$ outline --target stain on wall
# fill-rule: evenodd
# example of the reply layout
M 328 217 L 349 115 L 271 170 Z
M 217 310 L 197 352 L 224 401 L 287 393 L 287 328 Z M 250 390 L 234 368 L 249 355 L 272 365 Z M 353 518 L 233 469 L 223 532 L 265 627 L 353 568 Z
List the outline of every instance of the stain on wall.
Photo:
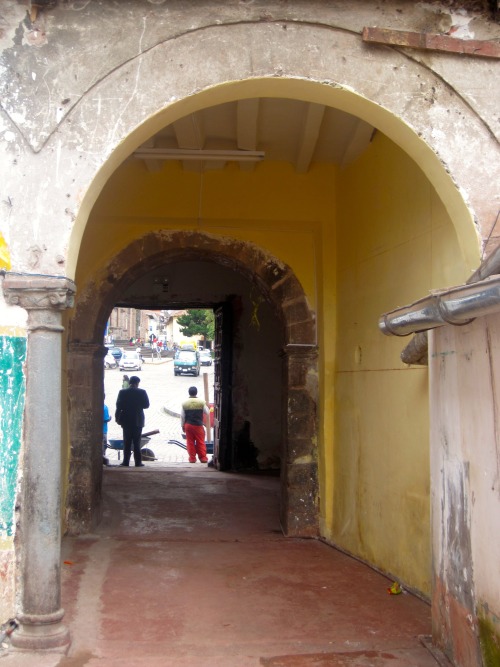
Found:
M 498 629 L 500 619 L 496 618 L 496 626 L 491 618 L 487 618 L 488 609 L 483 609 L 480 613 L 480 617 L 478 622 L 479 626 L 479 631 L 480 641 L 483 663 L 485 667 L 494 667 L 500 664 L 500 633 Z
M 25 396 L 25 381 L 23 368 L 26 357 L 26 338 L 11 336 L 0 336 L 0 393 L 2 400 L 0 407 L 0 539 L 12 536 L 14 531 L 14 507 L 16 492 L 19 454 L 21 444 L 22 426 Z

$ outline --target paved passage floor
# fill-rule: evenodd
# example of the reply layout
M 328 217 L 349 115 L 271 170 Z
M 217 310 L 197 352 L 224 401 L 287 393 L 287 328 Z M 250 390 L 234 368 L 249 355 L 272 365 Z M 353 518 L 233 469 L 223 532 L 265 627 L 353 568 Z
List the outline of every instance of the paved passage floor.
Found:
M 98 536 L 65 540 L 64 603 L 73 637 L 72 657 L 86 656 L 85 666 L 189 667 L 327 665 L 407 665 L 425 667 L 437 664 L 417 638 L 430 633 L 430 608 L 412 595 L 389 596 L 386 589 L 390 582 L 367 567 L 318 541 L 283 538 L 279 525 L 279 479 L 274 477 L 220 473 L 200 464 L 162 468 L 127 469 L 107 468 L 104 475 L 105 512 Z
M 166 467 L 122 468 L 115 466 L 104 469 L 104 517 L 97 534 L 63 539 L 63 604 L 73 640 L 68 656 L 43 657 L 37 662 L 25 662 L 23 657 L 10 655 L 3 664 L 69 667 L 379 667 L 435 667 L 439 664 L 420 639 L 431 633 L 430 606 L 410 594 L 391 596 L 386 591 L 391 582 L 366 566 L 319 541 L 285 538 L 279 528 L 279 478 L 268 476 L 221 473 L 202 465 L 177 464 Z

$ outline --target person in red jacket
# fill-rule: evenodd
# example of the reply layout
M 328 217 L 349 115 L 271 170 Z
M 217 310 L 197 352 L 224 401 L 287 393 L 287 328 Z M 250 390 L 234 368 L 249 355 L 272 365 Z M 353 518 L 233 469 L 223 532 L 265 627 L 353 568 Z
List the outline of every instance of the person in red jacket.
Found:
M 183 402 L 181 412 L 181 426 L 186 435 L 186 445 L 190 463 L 196 463 L 196 455 L 203 464 L 208 462 L 206 451 L 205 434 L 204 421 L 209 414 L 209 409 L 205 401 L 197 397 L 197 388 L 193 386 L 188 389 L 189 398 Z

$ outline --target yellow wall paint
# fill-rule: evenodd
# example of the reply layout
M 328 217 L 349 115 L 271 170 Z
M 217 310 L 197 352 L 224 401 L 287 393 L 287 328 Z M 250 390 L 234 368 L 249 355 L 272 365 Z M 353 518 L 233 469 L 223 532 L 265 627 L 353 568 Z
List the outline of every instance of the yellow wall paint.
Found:
M 379 133 L 368 151 L 356 165 L 344 171 L 339 178 L 339 208 L 337 214 L 338 273 L 337 296 L 338 320 L 335 392 L 336 431 L 324 435 L 334 439 L 334 477 L 327 482 L 325 509 L 322 523 L 329 539 L 426 594 L 430 593 L 429 441 L 427 367 L 406 367 L 399 358 L 402 348 L 411 340 L 383 336 L 378 329 L 378 318 L 381 313 L 420 298 L 432 289 L 462 282 L 468 275 L 453 226 L 431 185 L 416 165 L 394 144 Z
M 277 258 L 292 267 L 306 294 L 310 307 L 316 309 L 318 286 L 317 282 L 318 240 L 322 224 L 329 224 L 333 214 L 332 207 L 336 169 L 330 165 L 318 166 L 305 175 L 296 174 L 290 166 L 285 164 L 262 164 L 253 172 L 243 172 L 231 165 L 223 170 L 197 174 L 185 172 L 175 163 L 167 163 L 161 172 L 148 172 L 141 161 L 131 160 L 122 165 L 104 189 L 92 213 L 83 238 L 76 280 L 80 283 L 95 272 L 133 240 L 149 232 L 161 230 L 197 230 L 251 242 L 269 251 Z
M 11 263 L 9 247 L 2 234 L 0 232 L 0 269 L 11 270 Z

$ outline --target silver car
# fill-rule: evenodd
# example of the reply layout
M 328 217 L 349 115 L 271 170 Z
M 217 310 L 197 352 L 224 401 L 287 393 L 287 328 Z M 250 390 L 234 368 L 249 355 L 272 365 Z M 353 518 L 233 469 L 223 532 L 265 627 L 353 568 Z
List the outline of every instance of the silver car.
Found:
M 114 356 L 109 352 L 108 352 L 104 358 L 104 368 L 107 369 L 116 368 L 118 365 L 118 363 Z
M 213 362 L 210 350 L 206 349 L 202 349 L 199 354 L 200 362 L 202 366 L 206 365 L 211 366 Z
M 139 353 L 135 351 L 128 352 L 124 352 L 119 362 L 119 367 L 121 371 L 130 370 L 141 370 L 143 361 Z

